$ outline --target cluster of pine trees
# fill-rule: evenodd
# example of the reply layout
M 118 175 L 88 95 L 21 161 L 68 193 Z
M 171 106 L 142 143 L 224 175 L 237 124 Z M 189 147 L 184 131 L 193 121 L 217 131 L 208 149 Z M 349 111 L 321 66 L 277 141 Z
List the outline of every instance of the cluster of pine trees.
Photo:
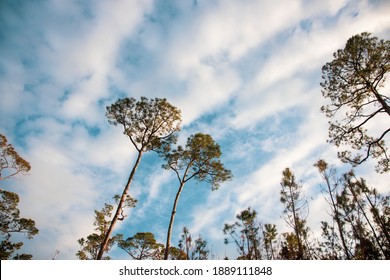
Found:
M 326 210 L 330 217 L 329 221 L 321 221 L 321 236 L 315 236 L 307 224 L 309 204 L 302 190 L 302 184 L 298 182 L 291 170 L 287 167 L 282 173 L 280 196 L 280 200 L 283 205 L 283 214 L 286 224 L 290 227 L 291 231 L 279 233 L 276 225 L 264 223 L 258 219 L 257 211 L 249 207 L 238 214 L 234 223 L 224 225 L 223 231 L 225 244 L 236 248 L 236 258 L 242 260 L 258 260 L 262 259 L 275 260 L 299 260 L 328 259 L 335 260 L 390 259 L 390 196 L 381 195 L 373 188 L 369 187 L 363 178 L 358 178 L 352 170 L 338 177 L 336 168 L 328 165 L 323 159 L 314 164 L 323 180 L 321 190 L 328 205 Z M 110 247 L 116 243 L 134 260 L 150 259 L 159 260 L 164 259 L 165 245 L 157 242 L 152 232 L 140 232 L 124 240 L 120 233 L 111 239 Z M 200 236 L 194 240 L 187 228 L 184 228 L 177 247 L 170 247 L 169 259 L 178 260 L 199 260 L 216 259 L 210 251 L 210 244 Z M 105 232 L 104 225 L 108 226 L 108 219 L 113 206 L 96 213 L 96 228 L 100 234 L 89 235 L 89 241 L 80 238 L 79 242 L 84 248 L 78 252 L 79 259 L 95 259 Z
M 283 216 L 291 231 L 279 234 L 275 224 L 264 224 L 257 219 L 257 212 L 249 207 L 236 216 L 236 222 L 232 224 L 225 224 L 223 231 L 226 236 L 225 242 L 235 244 L 238 254 L 238 259 L 280 259 L 284 260 L 325 259 L 337 260 L 342 259 L 348 260 L 365 259 L 390 259 L 390 213 L 389 196 L 384 196 L 378 193 L 375 189 L 368 186 L 363 178 L 357 178 L 352 170 L 337 178 L 335 168 L 331 167 L 323 160 L 319 160 L 315 165 L 324 181 L 322 191 L 328 206 L 326 210 L 330 217 L 330 221 L 321 221 L 321 237 L 315 236 L 307 224 L 308 210 L 309 204 L 302 191 L 302 184 L 297 181 L 292 171 L 288 168 L 284 169 L 281 181 L 280 201 L 283 205 Z

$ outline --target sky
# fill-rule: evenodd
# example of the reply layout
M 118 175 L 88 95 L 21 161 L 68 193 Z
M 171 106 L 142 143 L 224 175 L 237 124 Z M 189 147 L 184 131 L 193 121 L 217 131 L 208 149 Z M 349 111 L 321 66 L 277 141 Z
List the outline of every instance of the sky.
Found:
M 364 31 L 387 40 L 390 36 L 390 2 L 358 0 L 283 0 L 277 1 L 255 0 L 230 1 L 214 0 L 154 1 L 150 0 L 112 1 L 68 0 L 27 1 L 1 0 L 0 8 L 0 132 L 33 167 L 28 175 L 18 176 L 7 181 L 6 188 L 19 194 L 21 215 L 35 220 L 40 233 L 30 240 L 24 239 L 21 252 L 32 253 L 34 259 L 50 259 L 58 249 L 57 259 L 75 259 L 79 246 L 77 240 L 93 232 L 94 210 L 101 210 L 105 203 L 113 203 L 112 197 L 122 191 L 137 152 L 120 128 L 108 124 L 104 109 L 120 98 L 129 97 L 165 98 L 182 111 L 182 129 L 179 140 L 183 142 L 192 134 L 199 132 L 210 134 L 221 147 L 223 164 L 233 172 L 234 178 L 213 192 L 206 183 L 187 183 L 180 198 L 172 236 L 172 245 L 177 244 L 184 226 L 196 237 L 200 235 L 207 240 L 213 258 L 234 257 L 235 248 L 224 245 L 223 225 L 234 221 L 236 215 L 248 207 L 257 210 L 259 221 L 277 224 L 279 232 L 289 231 L 281 216 L 283 209 L 279 196 L 282 171 L 289 166 L 301 182 L 310 206 L 308 225 L 317 234 L 321 221 L 328 218 L 323 197 L 319 191 L 321 179 L 313 165 L 320 157 L 340 169 L 350 169 L 337 158 L 337 148 L 326 142 L 328 135 L 328 121 L 319 108 L 327 102 L 321 95 L 321 67 L 332 58 L 333 52 L 344 47 L 347 39 Z M 129 237 L 138 232 L 153 232 L 158 242 L 165 243 L 171 208 L 179 185 L 173 173 L 160 168 L 164 161 L 151 151 L 142 160 L 129 193 L 138 200 L 137 207 L 128 211 L 128 217 L 117 225 L 115 232 Z M 369 184 L 382 192 L 390 193 L 389 176 L 374 172 L 375 162 L 369 161 L 357 169 L 357 175 L 366 178 Z M 114 246 L 109 255 L 114 259 L 128 259 L 125 252 Z

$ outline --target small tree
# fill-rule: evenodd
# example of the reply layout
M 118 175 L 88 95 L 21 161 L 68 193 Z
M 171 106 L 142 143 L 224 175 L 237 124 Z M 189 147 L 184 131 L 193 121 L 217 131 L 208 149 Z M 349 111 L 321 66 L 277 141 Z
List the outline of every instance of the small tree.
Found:
M 164 248 L 164 245 L 156 242 L 154 235 L 150 232 L 140 232 L 131 237 L 130 237 L 125 240 L 120 240 L 118 243 L 118 247 L 122 249 L 130 255 L 133 259 L 137 260 L 154 259 L 154 260 L 159 259 L 159 255 L 162 248 Z
M 181 238 L 179 241 L 179 249 L 183 251 L 187 254 L 187 259 L 190 260 L 207 260 L 208 258 L 208 254 L 209 252 L 207 248 L 207 240 L 205 240 L 199 235 L 198 239 L 193 240 L 191 235 L 189 231 L 185 226 L 183 229 L 183 235 L 182 233 Z
M 267 258 L 270 259 L 275 259 L 274 248 L 273 244 L 274 245 L 278 233 L 277 232 L 276 225 L 272 224 L 265 224 L 264 227 L 263 233 L 264 237 L 264 241 L 265 249 L 267 254 Z
M 280 200 L 284 204 L 284 208 L 285 220 L 289 226 L 293 229 L 298 247 L 298 251 L 295 259 L 308 259 L 308 249 L 305 245 L 307 239 L 308 229 L 306 226 L 306 220 L 308 212 L 308 205 L 306 200 L 303 195 L 302 190 L 302 185 L 297 183 L 295 179 L 295 176 L 289 168 L 286 168 L 283 172 L 283 177 L 281 183 L 282 188 L 280 194 L 281 195 Z M 285 239 L 289 241 L 290 236 Z
M 136 160 L 130 173 L 112 220 L 101 245 L 97 259 L 101 259 L 104 251 L 105 253 L 110 236 L 116 223 L 119 219 L 122 212 L 122 207 L 125 202 L 131 184 L 144 152 L 151 151 L 157 151 L 164 146 L 175 142 L 176 138 L 174 133 L 180 130 L 181 118 L 180 110 L 168 103 L 166 99 L 161 99 L 157 98 L 149 100 L 145 97 L 141 97 L 141 101 L 137 101 L 133 98 L 128 98 L 120 99 L 112 105 L 107 107 L 106 115 L 110 124 L 123 126 L 123 133 L 128 136 L 133 145 L 138 152 Z
M 225 224 L 224 226 L 223 233 L 230 236 L 231 241 L 236 244 L 239 255 L 238 259 L 249 260 L 256 260 L 261 259 L 260 246 L 260 238 L 259 233 L 260 225 L 257 221 L 257 212 L 249 207 L 236 216 L 237 221 L 233 224 Z M 230 243 L 229 239 L 225 238 L 225 244 Z
M 194 242 L 194 250 L 193 250 L 191 255 L 191 259 L 196 260 L 206 260 L 208 259 L 209 251 L 207 248 L 207 240 L 203 239 L 201 235 L 199 235 L 199 236 Z
M 183 229 L 183 233 L 181 236 L 181 238 L 178 245 L 179 249 L 185 251 L 187 255 L 187 259 L 190 259 L 190 250 L 192 246 L 192 237 L 190 233 L 189 232 L 188 228 L 184 227 Z
M 339 245 L 344 253 L 346 259 L 351 259 L 351 254 L 346 233 L 345 232 L 345 223 L 342 218 L 340 212 L 340 207 L 337 201 L 337 197 L 340 195 L 339 180 L 335 179 L 336 171 L 333 167 L 329 167 L 327 163 L 323 160 L 319 160 L 314 166 L 317 168 L 321 176 L 326 183 L 326 187 L 320 189 L 328 196 L 324 198 L 329 205 L 330 205 L 331 209 L 331 216 L 335 223 L 337 230 L 335 230 L 333 226 L 329 226 L 329 224 L 325 222 L 322 223 L 323 234 L 327 239 L 329 243 L 328 245 L 332 247 L 331 254 L 333 258 L 337 259 L 340 252 Z M 338 244 L 340 239 L 341 246 Z
M 345 144 L 358 151 L 354 156 L 350 150 L 339 152 L 340 159 L 356 166 L 365 161 L 370 157 L 378 159 L 377 171 L 386 172 L 390 169 L 388 151 L 385 144 L 385 138 L 390 130 L 389 126 L 379 133 L 373 132 L 375 136 L 368 133 L 367 125 L 378 122 L 381 118 L 388 123 L 390 114 L 390 99 L 386 92 L 380 91 L 384 86 L 386 76 L 390 70 L 390 41 L 379 40 L 368 33 L 361 33 L 350 38 L 347 42 L 345 48 L 334 53 L 334 60 L 325 64 L 322 69 L 323 77 L 322 88 L 322 95 L 331 101 L 330 105 L 322 106 L 321 110 L 331 119 L 329 129 L 330 142 L 338 146 Z M 338 117 L 339 113 L 343 115 Z
M 113 210 L 114 206 L 106 203 L 103 209 L 100 211 L 95 210 L 95 220 L 94 224 L 96 227 L 95 232 L 87 236 L 87 238 L 82 238 L 77 241 L 81 247 L 81 248 L 76 255 L 79 259 L 84 260 L 90 260 L 97 259 L 98 255 L 100 251 L 102 242 L 107 235 L 108 230 L 110 225 L 110 219 L 112 215 Z M 123 208 L 128 207 L 135 207 L 137 201 L 127 195 L 125 200 L 119 212 L 121 216 L 117 219 L 123 219 Z M 119 234 L 109 238 L 109 239 L 106 247 L 104 253 L 107 253 L 112 247 L 116 243 L 123 238 Z M 120 197 L 118 194 L 113 197 L 117 204 L 119 203 Z M 107 260 L 111 258 L 107 256 L 99 258 Z
M 216 143 L 214 141 L 210 135 L 200 133 L 190 136 L 185 147 L 179 146 L 173 150 L 168 146 L 161 152 L 166 162 L 163 167 L 174 171 L 179 182 L 179 188 L 175 198 L 172 211 L 168 230 L 164 259 L 168 259 L 170 247 L 170 242 L 173 224 L 180 195 L 185 185 L 189 180 L 194 179 L 200 182 L 205 182 L 211 184 L 211 190 L 217 190 L 222 182 L 231 179 L 232 176 L 230 170 L 225 169 L 220 160 L 221 155 L 220 146 Z

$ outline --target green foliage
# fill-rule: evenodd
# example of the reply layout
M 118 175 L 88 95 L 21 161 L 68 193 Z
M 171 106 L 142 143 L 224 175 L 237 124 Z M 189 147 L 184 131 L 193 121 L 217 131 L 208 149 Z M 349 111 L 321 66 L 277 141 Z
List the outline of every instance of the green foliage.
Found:
M 302 244 L 299 243 L 302 242 L 298 239 L 298 235 L 297 235 L 293 233 L 282 233 L 282 237 L 283 239 L 279 255 L 279 258 L 283 260 L 290 260 L 303 259 L 302 252 L 302 247 L 301 249 Z
M 11 240 L 12 234 L 17 233 L 22 233 L 29 239 L 33 238 L 33 236 L 37 234 L 39 230 L 35 227 L 35 223 L 32 219 L 20 218 L 20 212 L 18 208 L 19 198 L 17 194 L 15 193 L 3 190 L 0 190 L 0 230 L 1 238 L 0 253 L 0 257 L 2 260 L 9 259 L 15 251 L 20 249 L 24 243 L 20 242 L 14 243 Z M 19 256 L 25 256 L 24 254 Z
M 319 245 L 317 252 L 320 259 L 389 259 L 390 245 L 389 227 L 390 215 L 389 196 L 384 196 L 380 194 L 373 188 L 368 187 L 366 181 L 362 178 L 357 178 L 352 170 L 344 174 L 339 178 L 336 177 L 336 168 L 330 167 L 324 160 L 319 160 L 315 165 L 319 171 L 327 186 L 321 188 L 330 207 L 330 215 L 332 219 L 332 223 L 322 221 L 322 235 L 324 239 Z
M 298 252 L 294 259 L 307 259 L 309 254 L 308 249 L 304 244 L 307 239 L 308 229 L 306 225 L 306 220 L 308 213 L 308 204 L 306 200 L 303 195 L 302 185 L 297 183 L 294 175 L 292 171 L 287 167 L 283 172 L 283 177 L 281 181 L 280 201 L 284 204 L 284 208 L 285 220 L 289 226 L 293 229 L 295 236 L 296 242 L 298 246 Z M 295 241 L 291 239 L 293 237 L 287 236 L 286 238 L 286 242 L 290 242 L 293 245 Z M 291 249 L 289 252 L 291 253 Z
M 8 143 L 7 139 L 4 135 L 0 134 L 0 181 L 10 178 L 15 175 L 19 173 L 23 174 L 30 171 L 31 167 L 30 164 L 17 153 L 12 145 Z
M 264 238 L 264 242 L 265 250 L 267 255 L 267 259 L 275 259 L 274 249 L 276 238 L 278 233 L 277 232 L 276 225 L 272 224 L 265 224 L 264 227 L 263 234 Z
M 316 249 L 316 255 L 318 255 L 320 259 L 325 260 L 332 260 L 343 259 L 342 254 L 343 256 L 343 248 L 339 245 L 338 240 L 338 236 L 334 226 L 332 226 L 326 221 L 321 221 L 321 227 L 322 231 L 321 236 L 322 234 L 323 239 L 318 245 Z M 345 258 L 350 259 L 349 251 Z
M 17 206 L 19 202 L 19 198 L 17 194 L 9 191 L 0 190 L 1 199 L 0 208 L 1 219 L 0 220 L 0 226 L 2 234 L 10 235 L 10 233 L 15 232 L 25 233 L 27 238 L 31 238 L 39 232 L 35 227 L 35 222 L 30 219 L 20 218 L 20 212 Z
M 207 240 L 204 240 L 200 234 L 199 236 L 196 240 L 195 238 L 194 250 L 193 250 L 191 255 L 191 259 L 196 260 L 207 260 L 208 258 L 209 251 L 207 248 L 207 244 L 208 246 Z
M 193 240 L 191 235 L 186 227 L 183 228 L 183 233 L 180 240 L 179 241 L 179 249 L 186 253 L 188 261 L 189 260 L 207 260 L 208 258 L 209 251 L 207 248 L 207 240 L 205 240 L 199 235 L 198 239 Z
M 125 240 L 118 240 L 118 247 L 122 249 L 128 253 L 133 259 L 138 260 L 142 260 L 149 259 L 156 260 L 161 259 L 161 253 L 164 245 L 156 242 L 154 235 L 150 232 L 140 232 L 131 237 L 130 237 Z
M 13 234 L 20 233 L 24 235 L 29 239 L 33 238 L 34 235 L 38 234 L 38 230 L 35 226 L 35 222 L 31 219 L 21 218 L 19 208 L 18 210 L 19 197 L 16 193 L 0 189 L 0 236 L 1 240 L 0 247 L 0 259 L 4 260 L 12 258 L 15 259 L 31 259 L 33 255 L 27 254 L 18 254 L 13 257 L 11 256 L 23 246 L 23 242 L 17 242 L 15 243 L 11 241 Z M 12 145 L 8 143 L 7 139 L 4 135 L 0 134 L 0 181 L 8 179 L 18 174 L 24 174 L 29 171 L 31 168 L 30 164 L 17 153 Z
M 96 260 L 101 247 L 101 245 L 105 237 L 110 224 L 109 218 L 112 216 L 113 206 L 109 204 L 105 204 L 105 207 L 100 211 L 95 210 L 95 216 L 94 227 L 96 225 L 95 232 L 89 235 L 85 238 L 78 239 L 78 242 L 81 248 L 76 255 L 80 260 Z M 109 239 L 106 247 L 104 251 L 106 254 L 111 248 L 111 247 L 121 239 L 121 235 L 116 235 Z M 102 257 L 102 259 L 111 259 L 107 255 L 106 257 Z
M 351 163 L 355 166 L 360 164 L 370 157 L 377 159 L 377 171 L 386 172 L 390 169 L 388 153 L 384 140 L 390 128 L 386 128 L 380 133 L 374 136 L 368 133 L 367 126 L 371 123 L 375 123 L 377 119 L 390 117 L 390 98 L 379 90 L 384 87 L 386 75 L 390 69 L 390 41 L 379 40 L 368 33 L 361 33 L 350 38 L 347 42 L 345 48 L 334 53 L 334 60 L 325 64 L 322 69 L 323 76 L 322 89 L 322 94 L 325 98 L 330 100 L 330 104 L 320 108 L 330 119 L 329 134 L 330 142 L 337 146 L 348 145 L 358 152 L 353 155 L 350 149 L 339 153 L 339 157 L 345 162 Z
M 331 209 L 330 215 L 336 224 L 332 227 L 326 222 L 322 222 L 322 233 L 326 243 L 324 247 L 326 252 L 319 255 L 326 259 L 351 259 L 351 252 L 345 229 L 345 222 L 342 218 L 340 212 L 340 206 L 337 202 L 340 195 L 340 180 L 335 178 L 336 170 L 328 165 L 328 163 L 323 160 L 319 160 L 314 166 L 317 168 L 321 176 L 326 183 L 326 187 L 321 187 L 321 191 L 325 194 L 325 199 Z M 345 255 L 343 257 L 342 251 Z
M 174 260 L 187 260 L 187 254 L 182 250 L 178 248 L 174 247 L 170 247 L 168 251 L 169 251 L 169 254 L 167 259 Z M 165 257 L 164 258 L 165 260 Z
M 192 246 L 192 239 L 191 235 L 186 227 L 183 228 L 183 233 L 180 240 L 178 245 L 179 249 L 184 251 L 187 255 L 187 259 L 190 259 L 190 250 Z
M 212 190 L 218 189 L 221 183 L 231 179 L 232 177 L 231 171 L 225 168 L 220 160 L 221 155 L 220 146 L 214 141 L 210 135 L 201 133 L 198 133 L 189 137 L 185 147 L 179 146 L 175 149 L 165 150 L 162 154 L 166 162 L 166 164 L 162 166 L 166 169 L 170 169 L 174 171 L 179 179 L 180 183 L 185 183 L 193 178 L 197 181 L 201 182 L 203 181 L 210 184 Z
M 338 199 L 338 203 L 341 210 L 344 221 L 349 226 L 350 230 L 348 235 L 354 245 L 354 259 L 390 259 L 390 248 L 389 227 L 388 222 L 390 221 L 389 200 L 389 196 L 383 196 L 378 194 L 376 190 L 368 187 L 364 179 L 356 177 L 353 171 L 343 174 L 343 189 Z
M 127 208 L 132 208 L 136 207 L 137 201 L 137 200 L 133 198 L 129 195 L 127 193 L 124 197 L 124 199 L 121 204 L 121 200 L 122 198 L 120 195 L 116 194 L 113 198 L 115 202 L 118 206 L 121 205 L 119 211 L 120 213 L 118 217 L 118 220 L 125 220 L 123 219 L 127 216 L 125 215 L 124 214 L 124 209 Z
M 223 233 L 230 236 L 230 241 L 227 237 L 225 240 L 225 244 L 232 242 L 236 245 L 239 255 L 238 259 L 252 260 L 256 260 L 261 259 L 260 242 L 260 235 L 259 233 L 260 225 L 256 218 L 257 212 L 249 207 L 236 216 L 237 221 L 233 224 L 225 224 L 224 226 Z

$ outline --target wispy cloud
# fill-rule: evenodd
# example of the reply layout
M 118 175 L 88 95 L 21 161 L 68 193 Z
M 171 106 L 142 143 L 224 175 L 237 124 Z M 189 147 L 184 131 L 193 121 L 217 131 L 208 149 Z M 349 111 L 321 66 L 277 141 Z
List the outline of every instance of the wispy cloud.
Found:
M 280 218 L 279 185 L 282 170 L 289 165 L 304 182 L 306 194 L 313 196 L 313 221 L 323 214 L 317 186 L 319 179 L 312 165 L 320 156 L 339 166 L 335 148 L 327 144 L 327 119 L 318 111 L 324 101 L 320 93 L 321 66 L 332 58 L 332 53 L 343 46 L 350 36 L 365 31 L 387 39 L 390 31 L 390 4 L 386 1 L 249 1 L 101 1 L 54 1 L 34 2 L 2 1 L 0 35 L 0 129 L 32 165 L 32 174 L 11 182 L 21 194 L 21 213 L 36 220 L 41 233 L 33 239 L 25 241 L 26 250 L 39 259 L 49 258 L 56 248 L 60 250 L 59 258 L 73 259 L 78 248 L 77 239 L 91 233 L 93 226 L 93 210 L 102 208 L 123 186 L 136 153 L 120 128 L 108 125 L 105 115 L 105 106 L 124 96 L 165 97 L 182 111 L 184 128 L 179 141 L 198 131 L 209 133 L 221 144 L 225 165 L 233 171 L 234 179 L 213 193 L 203 184 L 187 185 L 180 202 L 175 225 L 175 243 L 183 226 L 187 226 L 196 234 L 201 234 L 219 250 L 223 250 L 223 222 L 232 221 L 237 213 L 251 205 L 266 222 L 284 223 Z M 163 243 L 177 183 L 168 171 L 159 170 L 163 161 L 151 153 L 141 164 L 130 193 L 139 200 L 138 206 L 129 213 L 133 218 L 121 223 L 117 230 L 132 235 L 138 231 L 152 231 Z M 369 162 L 360 172 L 383 191 L 388 191 L 387 175 L 374 175 Z M 112 255 L 124 257 L 117 249 Z

